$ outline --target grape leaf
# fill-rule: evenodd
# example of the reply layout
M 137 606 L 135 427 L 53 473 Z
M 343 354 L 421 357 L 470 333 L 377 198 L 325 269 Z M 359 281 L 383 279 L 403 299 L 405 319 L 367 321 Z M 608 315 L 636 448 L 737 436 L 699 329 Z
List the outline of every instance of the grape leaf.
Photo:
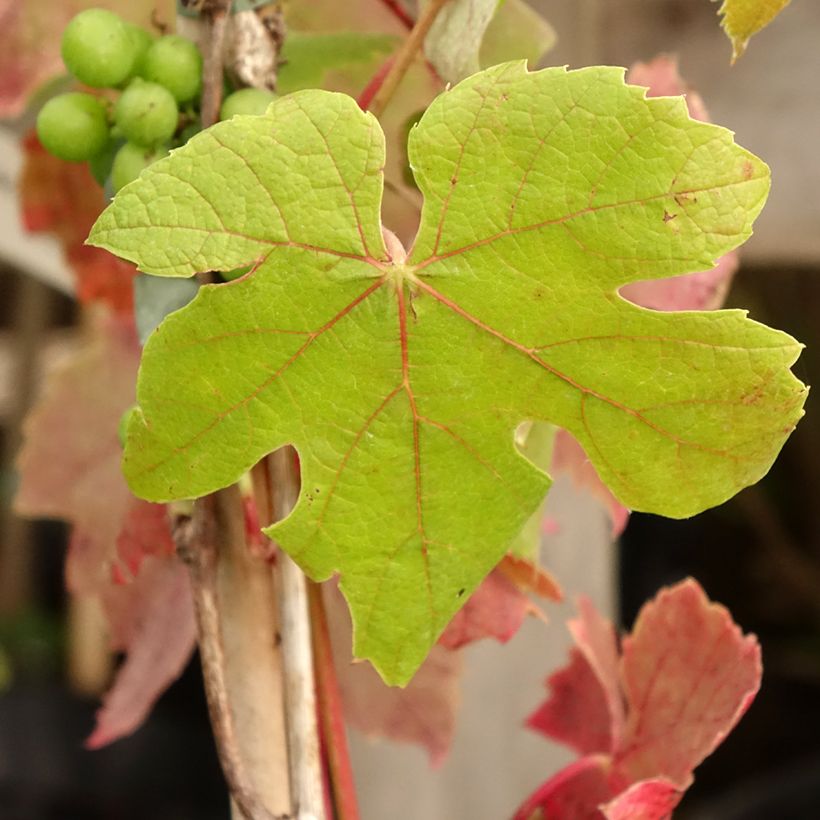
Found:
M 732 43 L 733 49 L 732 63 L 743 55 L 749 40 L 753 35 L 765 27 L 789 4 L 790 0 L 723 0 L 718 12 L 722 18 L 721 25 Z
M 421 745 L 427 752 L 431 763 L 435 766 L 443 762 L 452 742 L 460 699 L 460 685 L 463 662 L 461 651 L 434 646 L 409 685 L 404 688 L 387 687 L 370 664 L 355 662 L 351 652 L 352 628 L 349 614 L 335 584 L 330 582 L 322 587 L 327 612 L 331 641 L 345 717 L 351 726 L 371 738 L 384 738 L 397 742 Z
M 284 43 L 282 53 L 283 64 L 278 73 L 278 90 L 281 95 L 304 89 L 323 86 L 327 72 L 364 64 L 366 68 L 378 55 L 385 55 L 395 48 L 399 38 L 390 35 L 365 32 L 346 32 L 312 33 L 290 31 Z
M 550 779 L 525 800 L 515 817 L 519 820 L 531 817 L 539 808 L 547 813 L 555 805 L 571 806 L 561 817 L 570 820 L 598 817 L 660 820 L 668 816 L 692 781 L 692 770 L 719 745 L 747 710 L 759 689 L 761 674 L 760 647 L 754 635 L 744 636 L 725 608 L 710 602 L 696 581 L 688 579 L 662 591 L 641 609 L 631 634 L 624 639 L 618 666 L 612 626 L 586 602 L 582 604 L 581 618 L 569 624 L 577 645 L 567 666 L 549 677 L 550 697 L 528 718 L 528 726 L 587 755 Z
M 409 156 L 425 201 L 417 239 L 408 259 L 394 241 L 385 246 L 379 218 L 384 145 L 377 121 L 344 95 L 307 90 L 276 101 L 261 118 L 235 118 L 202 133 L 124 188 L 96 223 L 89 240 L 158 275 L 179 276 L 255 263 L 255 272 L 230 284 L 204 286 L 190 305 L 167 318 L 146 345 L 124 460 L 125 475 L 135 493 L 153 501 L 200 495 L 236 480 L 261 456 L 288 442 L 300 451 L 302 494 L 291 516 L 266 531 L 316 580 L 337 574 L 354 616 L 357 655 L 371 659 L 388 682 L 406 683 L 457 609 L 502 555 L 545 494 L 550 480 L 512 447 L 513 430 L 525 419 L 553 422 L 574 434 L 618 499 L 630 507 L 683 518 L 720 502 L 765 473 L 800 415 L 806 389 L 788 372 L 801 347 L 788 336 L 748 320 L 742 312 L 660 314 L 637 308 L 616 294 L 629 281 L 702 269 L 745 239 L 768 191 L 768 169 L 721 128 L 689 120 L 682 99 L 646 99 L 641 90 L 624 84 L 622 70 L 607 68 L 529 72 L 520 62 L 484 70 L 435 100 L 410 135 Z
M 148 558 L 137 579 L 128 584 L 110 588 L 104 596 L 105 611 L 112 633 L 112 649 L 126 652 L 126 659 L 117 672 L 113 685 L 106 695 L 96 717 L 96 727 L 85 743 L 88 748 L 97 749 L 133 732 L 143 723 L 156 700 L 183 671 L 195 647 L 196 631 L 193 604 L 186 567 L 173 556 Z

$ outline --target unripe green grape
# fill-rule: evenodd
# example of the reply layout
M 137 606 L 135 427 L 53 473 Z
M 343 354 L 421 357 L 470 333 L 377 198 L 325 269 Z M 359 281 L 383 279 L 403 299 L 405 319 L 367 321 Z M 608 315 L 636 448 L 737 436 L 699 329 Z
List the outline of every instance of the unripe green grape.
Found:
M 134 59 L 129 78 L 142 75 L 145 58 L 152 45 L 155 43 L 155 39 L 150 32 L 139 26 L 130 23 L 126 23 L 127 30 L 132 41 L 134 50 Z
M 135 79 L 122 94 L 115 107 L 115 118 L 118 128 L 129 141 L 146 146 L 151 146 L 166 142 L 172 137 L 177 128 L 179 115 L 176 103 L 170 92 L 158 84 Z
M 37 130 L 38 138 L 48 152 L 61 159 L 68 161 L 84 161 L 92 158 L 104 150 L 109 138 L 109 131 L 105 108 L 97 98 L 89 94 L 74 92 L 54 97 L 43 106 L 37 118 Z
M 168 148 L 149 149 L 131 142 L 126 142 L 117 152 L 112 165 L 111 174 L 112 185 L 115 192 L 136 179 L 144 169 L 158 160 L 168 155 Z
M 81 12 L 72 19 L 64 30 L 61 43 L 62 58 L 67 68 L 78 80 L 92 87 L 114 87 L 123 82 L 131 72 L 136 52 L 135 44 L 124 22 L 115 13 L 102 9 L 91 8 Z
M 276 99 L 276 94 L 268 90 L 253 88 L 245 88 L 234 92 L 225 98 L 220 109 L 220 120 L 227 120 L 236 115 L 253 115 L 264 114 L 269 104 Z
M 186 144 L 190 139 L 202 130 L 201 123 L 198 121 L 190 123 L 184 127 L 174 140 L 174 147 L 179 147 Z
M 147 80 L 160 84 L 169 90 L 179 104 L 193 99 L 201 91 L 202 57 L 197 47 L 191 41 L 177 35 L 169 35 L 160 38 L 150 46 L 142 62 L 141 75 Z

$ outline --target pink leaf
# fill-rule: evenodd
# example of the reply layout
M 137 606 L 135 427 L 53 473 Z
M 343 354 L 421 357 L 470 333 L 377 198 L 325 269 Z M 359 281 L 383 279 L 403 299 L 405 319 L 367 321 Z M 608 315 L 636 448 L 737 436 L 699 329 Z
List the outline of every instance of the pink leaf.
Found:
M 48 376 L 42 396 L 25 421 L 25 441 L 18 458 L 20 484 L 15 502 L 15 510 L 23 515 L 62 518 L 74 524 L 79 532 L 69 556 L 67 570 L 69 588 L 73 591 L 94 591 L 109 583 L 111 563 L 115 557 L 115 546 L 133 498 L 120 471 L 121 448 L 116 434 L 121 415 L 134 401 L 139 348 L 133 326 L 122 318 L 99 313 L 93 317 L 88 338 L 62 367 Z
M 490 637 L 504 643 L 515 635 L 528 613 L 536 609 L 526 596 L 500 571 L 496 569 L 488 575 L 462 608 L 454 617 L 439 639 L 439 644 L 447 649 L 454 650 L 479 639 Z
M 591 755 L 580 759 L 564 768 L 540 787 L 521 805 L 513 816 L 513 820 L 594 820 L 600 820 L 603 816 L 599 807 L 613 796 L 608 781 L 608 763 L 605 756 Z
M 346 603 L 334 584 L 324 584 L 325 600 L 328 621 L 345 715 L 350 724 L 368 736 L 377 736 L 397 741 L 418 744 L 426 748 L 434 766 L 442 762 L 450 746 L 455 727 L 455 719 L 459 698 L 459 686 L 461 671 L 461 653 L 436 645 L 406 688 L 394 688 L 386 686 L 369 663 L 353 661 L 351 653 L 352 631 Z
M 547 683 L 551 695 L 526 721 L 528 727 L 573 748 L 581 754 L 608 753 L 612 752 L 612 722 L 606 699 L 600 682 L 586 658 L 577 648 L 572 648 L 570 656 L 570 663 L 550 676 Z
M 754 636 L 744 636 L 724 607 L 709 602 L 701 587 L 691 578 L 663 591 L 641 610 L 632 633 L 623 643 L 622 677 L 629 713 L 623 744 L 617 755 L 618 769 L 632 781 L 663 775 L 682 787 L 687 786 L 693 769 L 718 746 L 747 710 L 760 687 L 761 669 L 760 647 Z
M 602 481 L 580 444 L 566 430 L 558 430 L 555 438 L 551 468 L 552 473 L 567 473 L 576 488 L 585 490 L 600 502 L 608 512 L 612 523 L 612 538 L 619 536 L 628 522 L 629 511 L 621 505 Z
M 97 749 L 131 733 L 142 724 L 158 696 L 181 674 L 195 646 L 196 630 L 192 601 L 186 569 L 175 557 L 147 558 L 138 579 L 130 584 L 110 588 L 106 598 L 106 609 L 111 623 L 114 648 L 125 651 L 128 655 L 97 714 L 96 728 L 86 742 L 88 748 Z
M 682 797 L 682 791 L 667 779 L 659 778 L 651 780 L 639 781 L 624 791 L 602 808 L 603 813 L 607 820 L 663 820 L 669 818 Z
M 131 502 L 116 542 L 117 556 L 132 577 L 136 576 L 144 559 L 148 556 L 153 555 L 162 557 L 172 555 L 175 548 L 171 535 L 168 519 L 168 513 L 165 505 L 155 504 L 134 498 Z
M 597 678 L 601 686 L 610 720 L 610 731 L 613 747 L 617 747 L 621 739 L 625 720 L 623 698 L 620 690 L 619 659 L 617 639 L 613 625 L 599 613 L 588 598 L 582 597 L 579 602 L 581 617 L 568 621 L 568 627 L 579 649 L 586 659 Z
M 527 725 L 584 753 L 610 752 L 584 758 L 555 775 L 527 800 L 515 818 L 526 820 L 539 808 L 546 817 L 603 817 L 594 806 L 608 801 L 602 812 L 609 820 L 661 820 L 669 816 L 692 780 L 692 770 L 724 739 L 749 707 L 761 684 L 760 648 L 754 636 L 744 636 L 724 607 L 710 603 L 702 589 L 692 578 L 663 590 L 640 611 L 632 634 L 624 639 L 619 664 L 613 626 L 596 612 L 589 601 L 581 601 L 581 617 L 569 623 L 576 642 L 569 665 L 550 676 L 550 698 L 530 717 Z M 593 759 L 605 779 L 611 795 L 600 798 L 604 778 L 594 788 L 597 804 L 576 802 L 566 816 L 560 804 L 548 802 L 565 798 L 574 800 L 581 791 L 578 778 L 593 778 Z

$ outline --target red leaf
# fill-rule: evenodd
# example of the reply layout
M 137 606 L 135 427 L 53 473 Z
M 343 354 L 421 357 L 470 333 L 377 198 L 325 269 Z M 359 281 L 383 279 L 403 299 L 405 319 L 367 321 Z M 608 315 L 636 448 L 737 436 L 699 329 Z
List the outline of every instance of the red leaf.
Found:
M 597 755 L 582 758 L 564 768 L 535 791 L 516 811 L 513 820 L 585 820 L 600 820 L 603 816 L 598 806 L 609 800 L 612 796 L 607 774 L 608 764 L 606 757 Z
M 601 808 L 607 820 L 666 820 L 680 801 L 683 793 L 674 784 L 662 778 L 640 781 L 621 793 L 613 800 Z
M 608 753 L 612 752 L 612 740 L 611 717 L 600 681 L 584 656 L 577 648 L 572 648 L 570 656 L 570 663 L 550 676 L 547 682 L 550 693 L 549 699 L 527 718 L 526 725 L 532 729 L 573 748 L 581 754 Z
M 24 515 L 62 518 L 74 524 L 78 531 L 69 554 L 67 572 L 69 588 L 79 592 L 94 592 L 110 583 L 110 566 L 115 557 L 115 546 L 133 498 L 120 472 L 121 448 L 116 434 L 121 414 L 133 403 L 139 350 L 133 326 L 122 319 L 99 314 L 92 318 L 88 337 L 63 365 L 48 376 L 41 397 L 30 413 L 24 425 L 25 441 L 18 458 L 20 483 L 15 502 L 15 509 Z
M 339 683 L 346 717 L 350 724 L 365 734 L 420 745 L 426 748 L 434 766 L 442 762 L 450 746 L 455 727 L 455 717 L 459 699 L 459 685 L 461 670 L 461 653 L 436 645 L 406 688 L 387 687 L 369 663 L 354 661 L 351 654 L 352 632 L 347 606 L 335 584 L 324 584 L 325 603 Z
M 106 610 L 112 629 L 113 648 L 127 652 L 127 657 L 97 714 L 96 728 L 86 742 L 88 748 L 97 749 L 131 733 L 141 725 L 158 697 L 183 671 L 195 646 L 196 630 L 192 599 L 186 569 L 173 557 L 147 559 L 139 576 L 132 584 L 110 588 L 105 597 Z
M 167 509 L 165 505 L 155 504 L 134 498 L 132 500 L 116 542 L 117 556 L 132 577 L 136 576 L 144 559 L 152 555 L 162 557 L 172 555 L 175 549 L 169 526 Z
M 622 676 L 629 712 L 623 744 L 617 755 L 618 769 L 632 781 L 663 775 L 685 789 L 693 769 L 716 748 L 747 710 L 759 688 L 762 669 L 759 644 L 753 635 L 744 636 L 724 607 L 710 603 L 702 589 L 692 578 L 665 590 L 641 610 L 632 634 L 623 643 Z
M 439 645 L 450 650 L 457 649 L 474 641 L 487 637 L 492 637 L 503 644 L 515 635 L 528 613 L 537 609 L 527 598 L 500 570 L 496 569 L 488 575 L 462 608 L 453 618 L 439 639 Z
M 123 262 L 107 252 L 84 244 L 89 231 L 106 204 L 103 191 L 93 178 L 85 163 L 67 163 L 48 154 L 31 132 L 23 141 L 25 160 L 19 183 L 19 194 L 25 228 L 32 232 L 47 232 L 53 234 L 61 244 L 68 263 L 75 276 L 77 296 L 82 302 L 103 301 L 123 315 L 130 315 L 133 309 L 133 295 L 132 280 L 136 272 L 134 266 Z
M 709 602 L 701 587 L 691 578 L 661 592 L 641 609 L 632 634 L 624 639 L 619 665 L 614 628 L 585 601 L 581 602 L 581 618 L 569 623 L 577 645 L 572 651 L 570 663 L 549 678 L 550 697 L 528 720 L 530 727 L 586 753 L 611 750 L 609 754 L 583 758 L 548 781 L 525 802 L 516 817 L 522 820 L 539 808 L 549 817 L 566 817 L 548 801 L 568 795 L 574 801 L 581 790 L 575 788 L 576 777 L 591 777 L 591 760 L 606 761 L 607 781 L 613 799 L 603 809 L 609 820 L 659 820 L 668 817 L 692 779 L 692 770 L 713 751 L 744 714 L 759 689 L 761 673 L 760 649 L 755 636 L 744 636 L 724 607 Z M 602 817 L 592 803 L 576 802 L 567 817 Z M 596 791 L 596 801 L 605 802 Z
M 579 602 L 581 617 L 568 621 L 568 627 L 579 649 L 584 656 L 600 683 L 610 721 L 610 733 L 612 740 L 612 748 L 617 748 L 623 734 L 624 720 L 624 705 L 619 682 L 619 660 L 617 639 L 613 625 L 597 612 L 589 598 L 582 597 Z

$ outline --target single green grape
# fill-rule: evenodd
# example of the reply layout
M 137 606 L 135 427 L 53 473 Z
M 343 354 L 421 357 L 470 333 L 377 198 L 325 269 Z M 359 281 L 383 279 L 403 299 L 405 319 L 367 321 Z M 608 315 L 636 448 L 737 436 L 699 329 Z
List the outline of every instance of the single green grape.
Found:
M 201 89 L 202 57 L 197 47 L 189 40 L 177 35 L 169 35 L 160 38 L 151 45 L 142 61 L 141 76 L 150 81 L 160 84 L 169 90 L 179 104 L 195 98 Z
M 54 97 L 43 106 L 37 118 L 37 130 L 38 138 L 48 152 L 61 159 L 74 162 L 89 160 L 104 151 L 109 139 L 109 130 L 105 108 L 98 98 L 86 93 L 73 92 Z
M 126 142 L 116 153 L 111 170 L 112 185 L 115 192 L 136 179 L 144 169 L 158 160 L 168 155 L 168 147 L 162 147 L 155 149 L 149 149 L 131 142 Z
M 170 92 L 163 86 L 136 78 L 122 94 L 115 107 L 115 121 L 122 134 L 130 141 L 145 146 L 152 146 L 169 141 L 177 129 L 179 115 L 176 103 Z
M 234 92 L 225 98 L 220 109 L 220 120 L 227 120 L 236 115 L 255 115 L 264 114 L 269 104 L 276 99 L 276 94 L 268 90 L 253 88 L 245 88 Z
M 156 41 L 150 32 L 139 26 L 130 23 L 126 23 L 127 30 L 132 41 L 134 50 L 134 61 L 129 76 L 130 79 L 136 76 L 142 76 L 145 58 L 151 47 Z
M 131 73 L 136 53 L 135 43 L 126 25 L 119 16 L 107 10 L 91 8 L 79 13 L 69 22 L 62 35 L 61 50 L 63 60 L 67 68 L 78 80 L 92 87 L 114 87 L 122 83 Z

